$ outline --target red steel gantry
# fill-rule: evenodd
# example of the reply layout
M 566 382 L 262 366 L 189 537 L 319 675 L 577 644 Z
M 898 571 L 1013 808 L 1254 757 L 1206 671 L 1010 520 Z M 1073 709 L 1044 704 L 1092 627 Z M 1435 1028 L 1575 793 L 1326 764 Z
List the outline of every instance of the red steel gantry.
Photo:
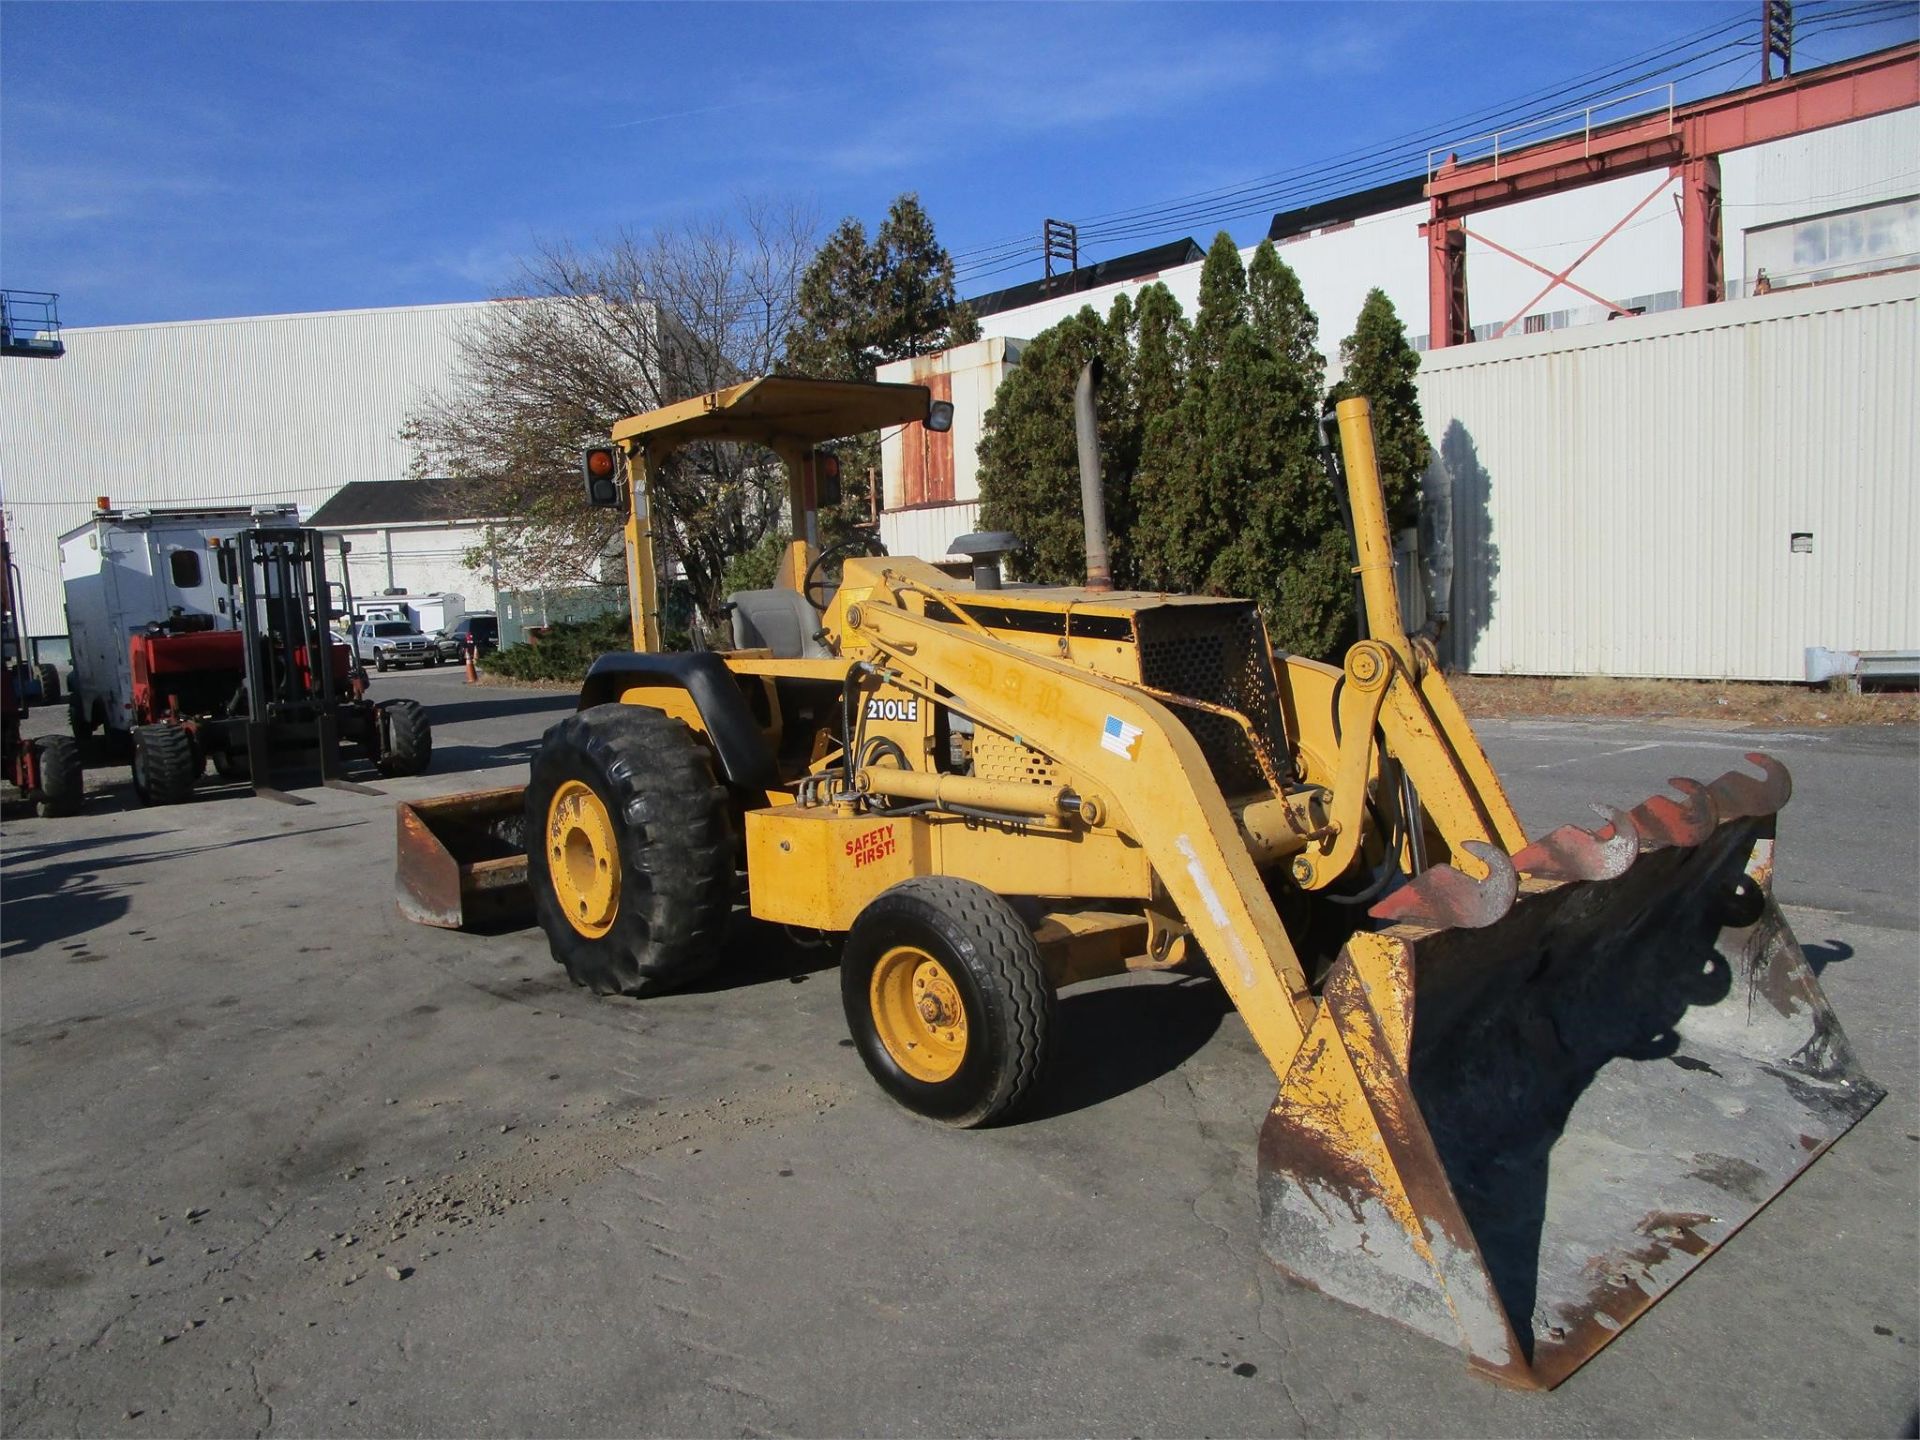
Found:
M 1920 44 L 1909 43 L 1734 92 L 1474 161 L 1441 165 L 1426 185 L 1431 217 L 1421 228 L 1429 244 L 1430 348 L 1441 348 L 1470 340 L 1466 268 L 1467 215 L 1656 169 L 1682 181 L 1683 305 L 1692 306 L 1724 299 L 1720 210 L 1720 154 L 1920 104 Z M 1556 274 L 1496 245 L 1504 253 L 1550 276 L 1548 285 L 1526 310 L 1559 284 L 1579 291 L 1566 276 L 1655 196 L 1651 196 L 1564 270 Z

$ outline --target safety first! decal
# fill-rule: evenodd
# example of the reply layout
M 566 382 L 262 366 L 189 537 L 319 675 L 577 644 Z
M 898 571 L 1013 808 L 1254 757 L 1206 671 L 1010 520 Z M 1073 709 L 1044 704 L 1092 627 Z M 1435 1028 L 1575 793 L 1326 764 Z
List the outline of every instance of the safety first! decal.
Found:
M 895 853 L 894 825 L 888 824 L 854 837 L 846 842 L 844 849 L 847 856 L 851 858 L 855 868 L 860 868 Z
M 1110 714 L 1105 717 L 1100 743 L 1103 749 L 1130 761 L 1134 758 L 1133 748 L 1142 731 L 1139 727 L 1124 722 L 1117 716 Z

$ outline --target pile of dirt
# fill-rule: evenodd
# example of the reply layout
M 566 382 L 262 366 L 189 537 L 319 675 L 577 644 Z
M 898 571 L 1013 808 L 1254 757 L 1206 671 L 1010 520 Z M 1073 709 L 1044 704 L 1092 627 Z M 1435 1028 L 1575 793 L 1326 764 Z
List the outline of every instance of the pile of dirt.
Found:
M 1554 716 L 1590 718 L 1668 718 L 1710 721 L 1725 725 L 1794 726 L 1912 725 L 1920 721 L 1920 693 L 1906 691 L 1851 694 L 1843 689 L 1809 685 L 1611 678 L 1451 675 L 1448 682 L 1470 718 L 1500 718 Z

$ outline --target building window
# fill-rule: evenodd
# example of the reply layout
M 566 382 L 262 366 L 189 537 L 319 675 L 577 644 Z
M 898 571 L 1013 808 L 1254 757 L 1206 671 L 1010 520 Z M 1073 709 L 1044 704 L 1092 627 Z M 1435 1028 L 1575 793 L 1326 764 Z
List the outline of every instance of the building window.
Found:
M 1811 283 L 1861 274 L 1920 265 L 1920 198 L 1907 198 L 1753 229 L 1746 232 L 1745 265 L 1750 291 L 1762 270 L 1766 271 L 1770 288 Z
M 170 553 L 169 564 L 172 582 L 177 589 L 189 589 L 198 587 L 202 582 L 202 573 L 198 552 L 186 549 L 176 549 Z

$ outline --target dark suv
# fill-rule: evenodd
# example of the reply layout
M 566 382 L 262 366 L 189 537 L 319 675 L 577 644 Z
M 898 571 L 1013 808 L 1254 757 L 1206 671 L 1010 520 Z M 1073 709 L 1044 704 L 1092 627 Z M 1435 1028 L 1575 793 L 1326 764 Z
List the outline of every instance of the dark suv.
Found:
M 465 615 L 448 629 L 437 632 L 435 637 L 441 657 L 446 660 L 460 660 L 469 635 L 473 637 L 477 653 L 487 653 L 496 649 L 498 642 L 498 623 L 496 615 L 478 613 Z

